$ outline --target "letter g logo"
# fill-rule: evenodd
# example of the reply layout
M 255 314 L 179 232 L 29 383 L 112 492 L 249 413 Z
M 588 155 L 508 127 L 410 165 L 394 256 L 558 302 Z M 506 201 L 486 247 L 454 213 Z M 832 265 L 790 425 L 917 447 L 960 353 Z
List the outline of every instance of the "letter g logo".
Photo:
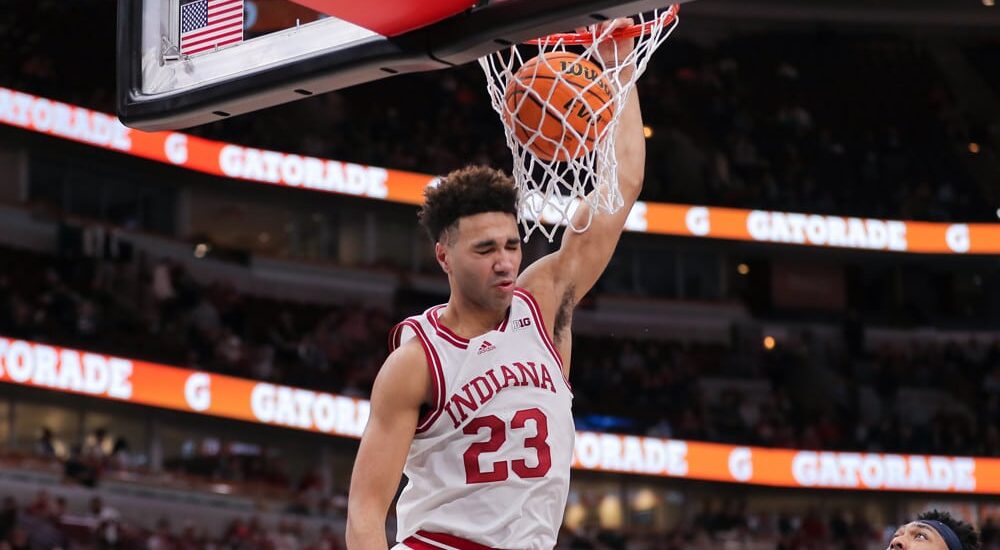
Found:
M 687 212 L 685 218 L 686 225 L 691 234 L 697 236 L 704 236 L 708 235 L 711 229 L 709 211 L 707 207 L 692 207 Z
M 752 450 L 746 447 L 736 447 L 730 453 L 728 463 L 730 473 L 735 481 L 745 482 L 749 481 L 753 475 L 753 471 Z
M 189 376 L 185 383 L 184 393 L 188 406 L 195 411 L 206 411 L 211 405 L 211 379 L 209 375 L 204 373 L 196 373 Z
M 953 251 L 957 253 L 965 253 L 969 251 L 971 245 L 968 225 L 963 224 L 955 224 L 949 226 L 945 236 L 948 247 Z
M 181 165 L 188 161 L 187 135 L 176 133 L 171 133 L 166 139 L 164 145 L 165 154 L 171 163 Z

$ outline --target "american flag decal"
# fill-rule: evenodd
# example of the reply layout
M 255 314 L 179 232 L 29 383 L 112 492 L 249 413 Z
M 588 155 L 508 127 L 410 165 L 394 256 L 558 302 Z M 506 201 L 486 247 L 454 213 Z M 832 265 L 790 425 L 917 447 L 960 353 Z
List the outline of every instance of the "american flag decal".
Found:
M 190 55 L 208 51 L 218 47 L 239 43 L 243 41 L 244 8 L 244 0 L 192 0 L 180 5 L 180 54 Z

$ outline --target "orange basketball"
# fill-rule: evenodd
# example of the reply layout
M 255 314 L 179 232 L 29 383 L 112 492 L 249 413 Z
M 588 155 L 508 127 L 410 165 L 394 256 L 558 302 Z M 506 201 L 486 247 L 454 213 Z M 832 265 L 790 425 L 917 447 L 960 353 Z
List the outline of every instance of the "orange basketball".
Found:
M 554 160 L 564 162 L 583 155 L 591 150 L 611 119 L 613 106 L 607 105 L 611 100 L 611 90 L 599 67 L 590 61 L 572 53 L 562 52 L 551 52 L 529 59 L 517 72 L 505 91 L 506 112 L 504 117 L 508 127 L 513 127 L 516 139 L 531 150 L 538 158 L 549 161 Z

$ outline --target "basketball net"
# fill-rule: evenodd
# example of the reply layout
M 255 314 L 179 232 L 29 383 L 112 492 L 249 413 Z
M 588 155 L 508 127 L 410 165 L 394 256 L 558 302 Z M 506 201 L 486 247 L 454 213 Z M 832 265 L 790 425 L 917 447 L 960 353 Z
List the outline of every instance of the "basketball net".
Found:
M 525 231 L 525 241 L 537 228 L 552 242 L 561 224 L 576 232 L 586 232 L 598 212 L 615 213 L 625 204 L 619 189 L 615 150 L 616 134 L 628 95 L 645 69 L 652 54 L 672 33 L 679 21 L 677 5 L 635 17 L 633 26 L 614 30 L 594 25 L 585 32 L 552 35 L 496 52 L 479 59 L 485 74 L 493 108 L 500 116 L 514 161 L 512 175 L 519 192 L 519 219 Z M 582 87 L 567 80 L 573 71 L 580 72 L 579 66 L 569 68 L 541 57 L 534 63 L 529 63 L 533 58 L 555 52 L 564 52 L 578 55 L 603 70 L 603 76 Z M 536 125 L 530 125 L 515 116 L 527 100 L 544 107 Z M 555 78 L 543 95 L 530 85 L 540 72 Z M 618 37 L 635 36 L 634 48 L 619 58 Z M 611 40 L 613 54 L 603 59 L 598 52 L 598 43 Z M 551 101 L 557 89 L 562 93 L 572 89 L 575 101 Z M 611 100 L 594 106 L 592 97 L 607 94 Z M 630 76 L 623 69 L 633 65 L 635 69 Z M 582 205 L 589 207 L 577 216 Z M 572 116 L 575 127 L 565 119 Z M 552 127 L 558 128 L 558 135 L 553 135 Z M 530 67 L 518 73 L 527 62 Z

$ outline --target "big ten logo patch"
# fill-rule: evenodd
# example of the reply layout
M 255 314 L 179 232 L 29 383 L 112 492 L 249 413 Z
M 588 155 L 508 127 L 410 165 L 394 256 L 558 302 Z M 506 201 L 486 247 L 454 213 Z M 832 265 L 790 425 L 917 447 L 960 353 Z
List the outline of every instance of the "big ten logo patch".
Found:
M 531 317 L 525 317 L 523 318 L 513 320 L 513 325 L 515 332 L 526 328 L 530 328 L 532 324 Z

